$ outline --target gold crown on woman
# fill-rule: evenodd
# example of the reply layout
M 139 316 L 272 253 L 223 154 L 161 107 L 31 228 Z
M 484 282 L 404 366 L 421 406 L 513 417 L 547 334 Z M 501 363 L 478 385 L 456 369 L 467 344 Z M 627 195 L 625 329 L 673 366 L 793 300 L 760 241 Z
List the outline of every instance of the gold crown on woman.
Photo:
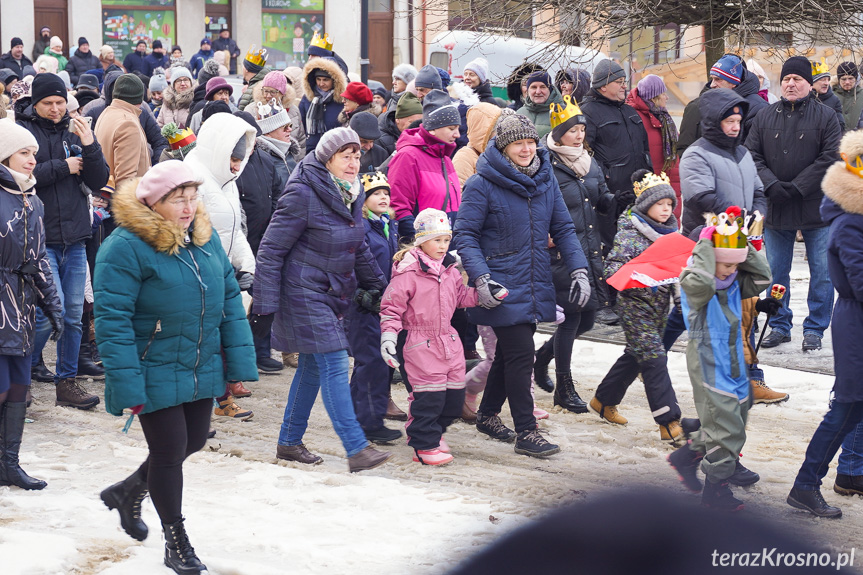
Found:
M 327 50 L 332 51 L 333 47 L 333 43 L 326 32 L 322 38 L 319 33 L 315 32 L 310 44 L 312 46 Z
M 760 239 L 763 233 L 764 217 L 758 210 L 748 211 L 732 205 L 726 211 L 719 214 L 708 213 L 704 214 L 706 225 L 716 227 L 712 240 L 716 248 L 730 248 L 734 249 L 746 248 L 749 240 Z
M 633 191 L 637 198 L 639 196 L 645 191 L 657 185 L 671 185 L 668 177 L 663 171 L 660 175 L 650 172 L 644 176 L 641 180 L 633 184 Z
M 255 51 L 255 45 L 253 44 L 248 51 L 245 57 L 245 60 L 251 63 L 262 67 L 266 64 L 267 58 L 267 51 L 264 47 L 261 50 Z
M 564 95 L 563 98 L 565 105 L 550 103 L 550 123 L 552 129 L 566 122 L 572 118 L 584 115 L 575 101 L 572 101 L 570 95 Z

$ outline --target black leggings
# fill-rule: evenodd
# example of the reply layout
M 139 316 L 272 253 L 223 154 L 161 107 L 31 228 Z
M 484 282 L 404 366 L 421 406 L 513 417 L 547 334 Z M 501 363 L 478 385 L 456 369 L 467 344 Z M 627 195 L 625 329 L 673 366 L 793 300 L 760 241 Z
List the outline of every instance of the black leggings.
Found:
M 571 373 L 572 351 L 574 342 L 576 338 L 593 327 L 594 323 L 595 314 L 594 310 L 580 312 L 566 313 L 564 321 L 558 325 L 553 338 L 554 355 L 556 367 L 556 373 Z
M 492 327 L 498 339 L 493 362 L 488 377 L 486 386 L 478 412 L 487 416 L 499 413 L 504 402 L 508 400 L 516 432 L 536 429 L 536 420 L 533 414 L 533 398 L 531 394 L 531 380 L 534 357 L 534 346 L 533 335 L 536 328 L 536 324 L 520 324 L 506 327 Z
M 173 523 L 183 518 L 181 512 L 183 483 L 182 464 L 187 457 L 203 448 L 206 442 L 213 408 L 212 398 L 206 398 L 138 416 L 150 451 L 148 457 L 135 474 L 147 482 L 151 498 L 162 523 Z

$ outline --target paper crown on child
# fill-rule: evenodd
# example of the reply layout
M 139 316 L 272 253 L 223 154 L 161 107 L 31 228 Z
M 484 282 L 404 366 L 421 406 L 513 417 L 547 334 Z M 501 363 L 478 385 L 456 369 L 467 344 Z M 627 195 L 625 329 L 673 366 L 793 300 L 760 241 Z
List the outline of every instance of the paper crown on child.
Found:
M 564 105 L 554 103 L 550 104 L 550 124 L 552 129 L 569 121 L 575 117 L 577 123 L 582 124 L 586 124 L 586 119 L 577 103 L 573 101 L 569 95 L 563 95 Z
M 636 197 L 638 197 L 647 190 L 658 185 L 671 185 L 669 177 L 663 171 L 660 175 L 650 172 L 644 176 L 641 180 L 633 183 L 633 190 Z
M 389 190 L 390 188 L 386 175 L 379 171 L 375 171 L 377 172 L 362 174 L 361 181 L 364 187 L 364 190 L 367 195 L 379 189 L 384 188 Z
M 418 245 L 433 238 L 445 235 L 452 235 L 452 232 L 447 214 L 445 212 L 431 208 L 426 208 L 419 213 L 414 221 L 415 237 L 414 245 Z
M 257 66 L 262 67 L 266 64 L 268 55 L 267 54 L 267 50 L 263 48 L 255 52 L 256 45 L 253 44 L 249 49 L 245 57 L 245 60 Z
M 315 32 L 310 44 L 310 47 L 315 47 L 320 48 L 324 50 L 332 51 L 333 47 L 333 43 L 330 39 L 327 33 L 325 33 L 322 38 L 319 32 Z
M 746 259 L 748 242 L 761 241 L 763 232 L 763 217 L 758 210 L 750 212 L 743 210 L 737 206 L 731 206 L 724 212 L 719 214 L 705 213 L 705 223 L 709 226 L 715 226 L 715 231 L 712 238 L 717 262 L 730 263 L 742 263 Z
M 172 122 L 164 126 L 161 131 L 163 136 L 167 139 L 173 152 L 180 151 L 180 157 L 184 157 L 196 144 L 196 137 L 194 133 L 191 129 L 187 128 L 180 130 L 176 124 Z

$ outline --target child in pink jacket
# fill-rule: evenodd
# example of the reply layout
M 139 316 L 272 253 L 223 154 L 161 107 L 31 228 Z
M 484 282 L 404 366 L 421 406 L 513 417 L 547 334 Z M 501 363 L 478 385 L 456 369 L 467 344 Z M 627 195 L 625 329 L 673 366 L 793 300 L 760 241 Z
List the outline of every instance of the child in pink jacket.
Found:
M 414 221 L 415 236 L 414 245 L 395 254 L 391 280 L 381 302 L 381 351 L 383 359 L 393 368 L 397 368 L 401 360 L 403 379 L 409 393 L 409 413 L 406 428 L 408 443 L 415 450 L 414 461 L 430 465 L 442 465 L 454 460 L 442 436 L 448 426 L 461 415 L 465 396 L 465 359 L 461 341 L 450 322 L 456 308 L 477 306 L 478 300 L 476 289 L 465 286 L 453 256 L 448 253 L 452 234 L 447 214 L 439 210 L 429 208 L 421 211 Z

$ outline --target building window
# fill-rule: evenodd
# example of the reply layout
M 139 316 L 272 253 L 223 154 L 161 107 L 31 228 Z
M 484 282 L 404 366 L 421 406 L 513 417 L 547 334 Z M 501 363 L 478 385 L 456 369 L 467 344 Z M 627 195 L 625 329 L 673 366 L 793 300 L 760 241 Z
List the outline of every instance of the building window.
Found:
M 448 26 L 450 30 L 463 30 L 512 35 L 521 38 L 531 39 L 533 27 L 533 13 L 529 3 L 524 3 L 518 0 L 501 0 L 501 7 L 499 13 L 491 14 L 476 11 L 471 0 L 449 0 L 448 7 Z
M 628 35 L 616 37 L 610 40 L 610 52 L 623 55 L 622 59 L 629 61 L 633 71 L 638 71 L 648 66 L 670 62 L 675 60 L 679 57 L 681 36 L 679 26 L 675 24 L 645 28 L 634 31 Z
M 153 40 L 160 40 L 168 51 L 175 42 L 176 31 L 175 0 L 102 0 L 103 30 L 103 43 L 113 47 L 116 61 L 121 63 L 124 57 L 133 51 L 138 41 L 143 40 L 151 47 Z
M 301 67 L 305 65 L 309 45 L 315 33 L 324 34 L 324 0 L 262 0 L 262 46 L 268 50 L 268 66 L 281 69 L 291 66 Z

